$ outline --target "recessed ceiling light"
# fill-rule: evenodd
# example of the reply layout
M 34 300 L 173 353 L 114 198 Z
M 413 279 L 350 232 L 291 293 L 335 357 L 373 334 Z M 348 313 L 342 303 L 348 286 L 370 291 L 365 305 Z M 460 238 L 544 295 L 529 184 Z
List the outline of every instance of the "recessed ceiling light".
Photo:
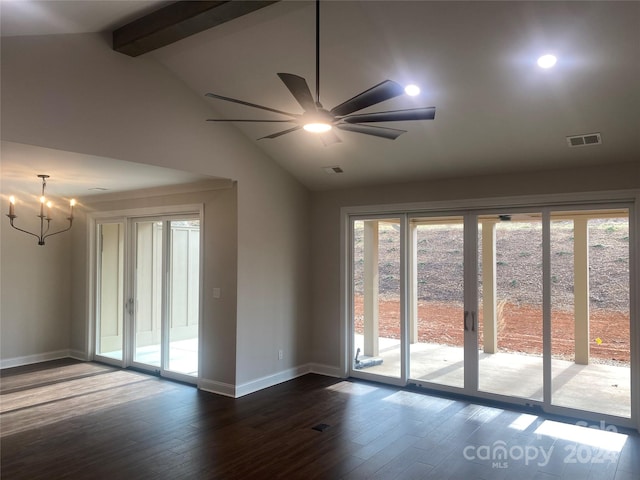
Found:
M 553 55 L 549 54 L 547 54 L 538 58 L 537 63 L 539 67 L 546 69 L 553 67 L 556 63 L 557 62 L 557 58 Z
M 416 85 L 412 84 L 408 84 L 404 89 L 406 94 L 410 96 L 415 96 L 419 95 L 420 91 L 420 88 Z

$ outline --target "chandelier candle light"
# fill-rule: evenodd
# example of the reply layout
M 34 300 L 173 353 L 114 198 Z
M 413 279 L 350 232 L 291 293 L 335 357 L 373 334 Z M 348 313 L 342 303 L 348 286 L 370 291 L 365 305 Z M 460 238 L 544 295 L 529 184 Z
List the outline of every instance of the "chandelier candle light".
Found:
M 40 220 L 40 234 L 30 232 L 14 225 L 14 220 L 18 217 L 15 213 L 15 197 L 10 195 L 9 208 L 9 212 L 8 216 L 10 220 L 10 225 L 15 229 L 32 236 L 36 237 L 38 240 L 38 245 L 45 245 L 45 239 L 53 235 L 56 235 L 67 231 L 71 229 L 73 221 L 73 210 L 76 203 L 75 199 L 71 199 L 69 215 L 67 219 L 70 225 L 66 228 L 56 232 L 48 233 L 50 228 L 50 224 L 52 220 L 51 215 L 52 202 L 46 200 L 45 194 L 46 180 L 50 176 L 45 174 L 39 174 L 38 177 L 42 179 L 42 191 L 40 199 L 40 212 L 37 216 Z M 46 216 L 44 209 L 46 203 Z M 46 221 L 46 229 L 45 226 L 45 219 Z

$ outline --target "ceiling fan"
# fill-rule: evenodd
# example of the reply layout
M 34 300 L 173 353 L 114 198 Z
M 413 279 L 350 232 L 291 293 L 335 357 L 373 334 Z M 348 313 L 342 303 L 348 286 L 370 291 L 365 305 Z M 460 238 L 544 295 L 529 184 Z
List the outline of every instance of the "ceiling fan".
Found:
M 341 130 L 365 134 L 393 140 L 406 131 L 392 128 L 370 125 L 370 123 L 416 120 L 433 120 L 435 116 L 435 107 L 427 107 L 368 113 L 355 113 L 366 108 L 403 94 L 406 90 L 399 84 L 390 80 L 386 80 L 353 97 L 330 110 L 325 110 L 320 102 L 319 83 L 319 0 L 316 1 L 316 89 L 314 98 L 305 79 L 297 75 L 286 73 L 277 74 L 302 108 L 303 114 L 295 114 L 245 101 L 212 93 L 205 93 L 209 97 L 252 107 L 286 116 L 288 119 L 206 119 L 212 122 L 253 122 L 276 123 L 293 123 L 293 127 L 265 136 L 259 139 L 272 139 L 302 129 L 319 134 L 325 145 L 341 142 L 340 138 L 332 131 L 333 127 Z

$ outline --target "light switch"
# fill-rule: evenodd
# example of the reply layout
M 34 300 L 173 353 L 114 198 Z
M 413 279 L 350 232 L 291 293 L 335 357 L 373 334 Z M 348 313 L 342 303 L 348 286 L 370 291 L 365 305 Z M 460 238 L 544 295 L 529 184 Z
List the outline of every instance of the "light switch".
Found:
M 216 287 L 217 288 L 213 288 L 213 298 L 218 299 L 220 298 L 221 294 L 221 289 Z

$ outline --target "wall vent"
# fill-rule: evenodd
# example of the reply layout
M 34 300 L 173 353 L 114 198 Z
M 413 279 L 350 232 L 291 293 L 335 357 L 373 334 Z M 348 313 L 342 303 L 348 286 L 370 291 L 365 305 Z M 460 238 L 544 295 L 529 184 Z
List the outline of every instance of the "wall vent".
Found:
M 331 166 L 327 167 L 322 167 L 324 171 L 328 174 L 332 175 L 333 174 L 339 174 L 344 172 L 342 168 L 338 166 Z
M 573 136 L 566 137 L 567 141 L 569 147 L 578 147 L 585 146 L 598 145 L 602 144 L 601 133 L 592 133 L 594 134 L 589 134 Z

